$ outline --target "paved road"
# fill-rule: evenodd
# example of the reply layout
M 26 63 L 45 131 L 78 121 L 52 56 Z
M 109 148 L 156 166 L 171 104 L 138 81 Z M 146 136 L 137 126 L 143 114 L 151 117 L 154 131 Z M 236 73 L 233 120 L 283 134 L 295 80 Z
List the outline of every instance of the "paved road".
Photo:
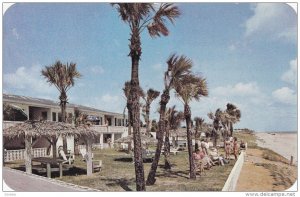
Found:
M 86 188 L 56 180 L 43 177 L 35 175 L 31 175 L 27 174 L 24 172 L 15 170 L 5 167 L 4 166 L 2 171 L 3 173 L 3 180 L 7 186 L 8 186 L 15 191 L 20 192 L 69 192 L 90 191 L 96 191 L 89 188 Z M 4 190 L 5 192 L 5 187 Z

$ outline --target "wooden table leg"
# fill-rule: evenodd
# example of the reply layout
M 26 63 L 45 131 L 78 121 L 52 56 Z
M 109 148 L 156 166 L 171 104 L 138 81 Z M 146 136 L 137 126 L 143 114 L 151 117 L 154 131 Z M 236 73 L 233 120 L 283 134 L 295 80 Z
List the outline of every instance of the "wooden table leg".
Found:
M 60 177 L 61 179 L 63 175 L 62 164 L 63 163 L 59 163 L 59 169 L 60 173 Z
M 50 163 L 47 163 L 47 177 L 50 178 L 51 178 L 51 167 Z

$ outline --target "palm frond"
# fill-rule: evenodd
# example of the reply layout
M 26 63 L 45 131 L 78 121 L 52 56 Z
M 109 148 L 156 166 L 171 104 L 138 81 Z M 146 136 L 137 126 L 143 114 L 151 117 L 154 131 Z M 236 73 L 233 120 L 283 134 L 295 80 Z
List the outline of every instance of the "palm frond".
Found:
M 147 25 L 148 31 L 151 37 L 160 37 L 161 35 L 166 36 L 169 34 L 169 31 L 167 27 L 166 26 L 166 19 L 167 19 L 173 24 L 175 20 L 180 14 L 178 7 L 171 3 L 162 3 L 160 7 L 153 17 L 153 21 Z

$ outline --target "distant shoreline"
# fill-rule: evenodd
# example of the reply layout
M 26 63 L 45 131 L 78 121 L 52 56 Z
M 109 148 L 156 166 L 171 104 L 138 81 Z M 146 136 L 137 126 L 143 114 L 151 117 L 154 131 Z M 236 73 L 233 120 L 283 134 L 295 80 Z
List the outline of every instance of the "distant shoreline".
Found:
M 297 153 L 298 147 L 297 149 L 298 142 L 297 144 L 298 133 L 296 132 L 255 132 L 256 140 L 257 145 L 264 148 L 268 148 L 281 155 L 287 159 L 290 160 L 292 155 L 294 159 L 295 164 L 296 163 L 298 162 Z
M 280 134 L 278 133 L 283 134 L 294 134 L 299 132 L 297 131 L 256 131 L 253 133 L 275 133 L 275 134 L 277 133 Z

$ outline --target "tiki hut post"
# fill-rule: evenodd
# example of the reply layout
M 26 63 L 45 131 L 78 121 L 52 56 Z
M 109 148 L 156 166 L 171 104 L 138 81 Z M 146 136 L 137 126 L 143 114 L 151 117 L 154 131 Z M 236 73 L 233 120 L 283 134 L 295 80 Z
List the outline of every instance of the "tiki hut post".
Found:
M 52 139 L 52 156 L 55 160 L 57 157 L 57 146 L 56 145 L 57 141 L 57 137 L 55 135 L 51 137 Z
M 32 174 L 32 157 L 31 148 L 32 150 L 31 141 L 31 136 L 30 136 L 26 134 L 25 135 L 25 156 L 24 154 L 25 158 L 25 163 L 26 173 Z
M 87 176 L 91 176 L 93 172 L 92 154 L 92 141 L 87 135 L 86 139 L 87 137 L 86 142 L 86 148 L 87 156 L 86 160 L 87 166 Z

